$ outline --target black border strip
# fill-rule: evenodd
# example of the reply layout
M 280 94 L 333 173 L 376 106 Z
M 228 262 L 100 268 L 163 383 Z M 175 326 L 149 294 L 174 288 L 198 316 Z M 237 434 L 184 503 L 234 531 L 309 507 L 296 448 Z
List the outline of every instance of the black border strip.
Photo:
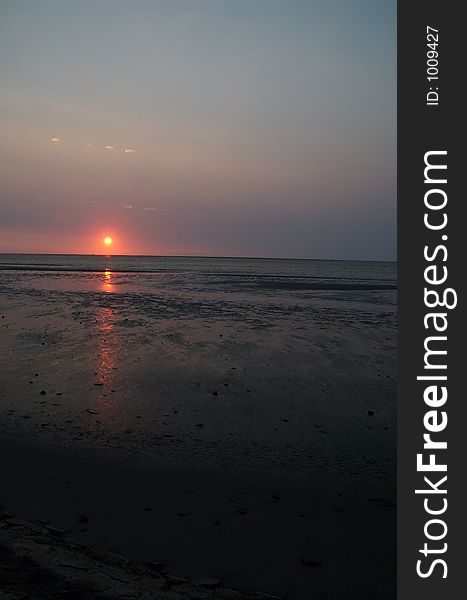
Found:
M 462 89 L 466 88 L 465 20 L 461 16 L 462 3 L 451 0 L 400 0 L 398 4 L 398 366 L 399 370 L 398 395 L 398 600 L 411 600 L 415 598 L 448 600 L 463 597 L 467 588 L 464 580 L 467 537 L 467 397 L 461 377 L 467 369 L 464 338 L 467 334 L 464 305 L 465 269 L 463 262 L 466 253 L 463 242 L 467 235 L 467 220 L 463 220 L 467 198 L 461 187 L 466 167 L 463 163 L 466 152 L 462 146 L 466 107 Z M 447 375 L 447 381 L 431 382 L 446 385 L 449 396 L 445 404 L 436 408 L 439 420 L 446 411 L 448 426 L 431 438 L 447 441 L 447 450 L 436 450 L 436 463 L 447 463 L 447 472 L 417 472 L 417 454 L 422 453 L 426 464 L 432 451 L 423 449 L 424 415 L 432 409 L 424 400 L 424 390 L 430 382 L 417 380 L 418 375 Z M 432 325 L 425 329 L 424 318 L 431 310 L 424 304 L 424 287 L 442 291 L 448 287 L 457 291 L 458 305 L 453 310 L 439 308 L 433 309 L 447 314 L 448 325 L 445 332 L 446 342 L 435 341 L 447 354 L 434 356 L 439 365 L 446 364 L 448 369 L 426 369 L 424 343 L 428 335 L 434 335 Z M 438 231 L 429 229 L 424 225 L 425 195 L 430 188 L 445 190 L 448 200 L 446 208 L 432 213 L 439 219 L 445 210 L 448 218 L 446 228 Z M 427 25 L 438 30 L 439 81 L 427 82 Z M 447 183 L 426 183 L 424 176 L 424 155 L 431 151 L 446 151 L 447 155 L 432 155 L 431 162 L 446 162 L 448 171 L 428 172 L 439 179 L 447 178 Z M 427 521 L 438 518 L 445 521 L 447 533 L 440 541 L 427 539 L 424 531 Z M 427 285 L 424 274 L 426 267 L 435 264 L 439 274 L 443 266 L 447 266 L 448 278 L 444 284 Z M 425 475 L 435 482 L 447 474 L 447 480 L 439 488 L 447 489 L 447 494 L 415 494 L 416 489 L 430 487 L 423 482 Z M 439 559 L 446 561 L 447 578 L 442 563 L 435 565 L 430 576 L 423 578 L 417 574 L 417 561 L 421 559 L 420 571 L 427 573 L 433 560 Z M 424 257 L 425 245 L 431 257 L 437 245 L 444 245 L 448 250 L 447 260 L 443 261 L 444 251 L 440 250 L 431 262 Z M 438 88 L 439 105 L 426 105 L 429 87 Z M 447 510 L 438 516 L 427 514 L 424 503 L 428 497 L 428 507 L 439 509 L 448 501 Z M 437 523 L 428 525 L 428 533 L 442 536 L 444 525 Z M 442 550 L 447 543 L 446 551 L 425 556 L 420 552 L 426 542 L 430 549 Z M 443 193 L 432 193 L 431 198 L 441 200 Z

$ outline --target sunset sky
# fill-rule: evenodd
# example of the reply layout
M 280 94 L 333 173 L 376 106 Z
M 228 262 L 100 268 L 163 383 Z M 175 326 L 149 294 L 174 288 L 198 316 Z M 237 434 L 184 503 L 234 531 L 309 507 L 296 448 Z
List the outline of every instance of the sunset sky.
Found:
M 396 1 L 386 0 L 0 0 L 0 252 L 102 253 L 104 236 L 112 237 L 112 252 L 124 254 L 207 255 L 324 258 L 395 259 L 396 221 Z

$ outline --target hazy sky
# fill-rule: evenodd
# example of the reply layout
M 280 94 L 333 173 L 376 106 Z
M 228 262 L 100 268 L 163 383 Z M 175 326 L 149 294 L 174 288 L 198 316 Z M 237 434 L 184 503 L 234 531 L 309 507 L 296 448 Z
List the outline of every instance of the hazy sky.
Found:
M 0 0 L 0 252 L 102 252 L 103 235 L 112 235 L 114 253 L 170 254 L 395 259 L 396 233 L 396 57 L 395 0 Z

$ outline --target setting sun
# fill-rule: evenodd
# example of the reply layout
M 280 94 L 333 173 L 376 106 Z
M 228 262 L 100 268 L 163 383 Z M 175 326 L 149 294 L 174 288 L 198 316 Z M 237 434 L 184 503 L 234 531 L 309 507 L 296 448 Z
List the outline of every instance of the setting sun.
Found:
M 108 237 L 105 237 L 103 241 L 106 246 L 110 246 L 112 244 L 112 240 L 113 241 L 111 237 L 107 236 Z

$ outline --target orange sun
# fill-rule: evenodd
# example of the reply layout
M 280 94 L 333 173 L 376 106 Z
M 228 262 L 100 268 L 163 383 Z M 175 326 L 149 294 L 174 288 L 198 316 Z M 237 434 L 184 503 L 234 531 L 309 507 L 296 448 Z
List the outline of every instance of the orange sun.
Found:
M 112 242 L 113 242 L 112 238 L 110 236 L 106 236 L 103 241 L 106 246 L 111 246 Z

